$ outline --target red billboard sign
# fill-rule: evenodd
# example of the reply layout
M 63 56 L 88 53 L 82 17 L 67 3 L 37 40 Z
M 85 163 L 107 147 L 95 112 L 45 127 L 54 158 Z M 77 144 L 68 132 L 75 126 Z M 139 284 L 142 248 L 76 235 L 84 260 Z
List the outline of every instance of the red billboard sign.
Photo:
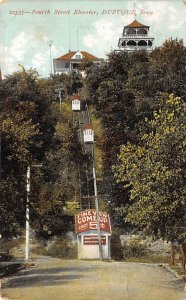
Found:
M 97 245 L 99 244 L 98 237 L 99 236 L 89 235 L 84 235 L 83 240 L 83 244 L 86 245 Z M 101 236 L 101 243 L 102 245 L 106 245 L 106 236 Z
M 92 209 L 88 210 L 86 210 L 78 213 L 75 217 L 75 221 L 76 233 L 79 233 L 91 230 L 97 230 L 97 219 L 96 210 Z M 100 230 L 103 231 L 111 233 L 110 219 L 108 214 L 105 212 L 101 212 L 100 210 L 99 214 Z

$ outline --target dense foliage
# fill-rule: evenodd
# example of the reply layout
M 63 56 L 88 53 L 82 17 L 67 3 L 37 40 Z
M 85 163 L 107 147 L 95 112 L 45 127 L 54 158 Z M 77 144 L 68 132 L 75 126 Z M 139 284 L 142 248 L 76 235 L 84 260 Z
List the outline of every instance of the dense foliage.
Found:
M 114 177 L 112 165 L 117 165 L 117 158 L 121 145 L 125 145 L 130 142 L 135 147 L 140 146 L 142 137 L 149 129 L 145 118 L 152 119 L 154 111 L 163 107 L 167 94 L 173 94 L 180 97 L 184 101 L 186 97 L 186 49 L 183 44 L 183 40 L 175 40 L 169 39 L 160 47 L 155 49 L 149 54 L 144 51 L 137 51 L 132 53 L 122 52 L 111 52 L 108 56 L 108 60 L 101 68 L 89 67 L 86 80 L 89 91 L 90 97 L 95 109 L 95 114 L 100 118 L 102 127 L 102 135 L 100 141 L 98 142 L 103 154 L 103 166 L 105 193 L 110 196 L 110 208 L 113 218 L 114 223 L 122 227 L 128 228 L 128 223 L 126 217 L 128 213 L 128 209 L 131 205 L 129 200 L 130 196 L 129 188 L 117 183 Z
M 28 165 L 31 169 L 30 215 L 32 228 L 36 231 L 37 235 L 47 237 L 65 232 L 73 225 L 73 217 L 66 212 L 66 203 L 73 200 L 74 195 L 78 188 L 78 177 L 76 165 L 82 160 L 81 153 L 77 154 L 78 142 L 71 121 L 70 102 L 66 96 L 75 92 L 81 87 L 81 77 L 77 74 L 72 74 L 71 76 L 63 75 L 47 79 L 40 79 L 36 71 L 32 70 L 26 71 L 22 66 L 22 70 L 9 76 L 0 83 L 0 90 L 1 112 L 0 122 L 1 144 L 1 158 L 0 173 L 1 177 L 0 230 L 2 237 L 7 237 L 15 236 L 20 233 L 25 223 L 26 185 L 26 176 Z M 60 111 L 56 91 L 60 88 L 64 104 L 63 103 Z
M 115 173 L 117 180 L 125 186 L 130 188 L 130 197 L 132 204 L 129 209 L 127 219 L 138 226 L 157 237 L 162 237 L 167 240 L 184 242 L 186 238 L 185 234 L 186 218 L 185 191 L 184 179 L 185 159 L 186 124 L 184 123 L 185 113 L 185 105 L 179 98 L 172 95 L 166 100 L 162 109 L 157 112 L 154 112 L 152 120 L 146 120 L 148 131 L 142 137 L 142 142 L 139 146 L 129 143 L 121 147 L 118 164 L 115 168 Z
M 111 52 L 108 56 L 108 60 L 102 63 L 99 67 L 89 62 L 84 62 L 83 68 L 85 76 L 84 80 L 77 72 L 67 75 L 56 75 L 46 79 L 41 79 L 35 70 L 16 72 L 0 82 L 0 94 L 1 114 L 0 119 L 1 149 L 1 162 L 0 166 L 1 188 L 0 217 L 1 233 L 4 238 L 19 235 L 25 223 L 26 179 L 27 167 L 31 166 L 31 187 L 30 200 L 31 224 L 37 235 L 46 238 L 64 233 L 73 228 L 73 217 L 71 212 L 76 210 L 76 202 L 80 188 L 79 171 L 86 164 L 86 160 L 82 153 L 77 137 L 77 133 L 71 121 L 72 117 L 69 96 L 77 92 L 83 87 L 82 94 L 87 103 L 93 106 L 94 119 L 98 120 L 99 128 L 99 137 L 96 141 L 97 156 L 103 155 L 96 158 L 99 162 L 99 180 L 100 190 L 108 201 L 113 224 L 128 231 L 134 226 L 143 229 L 157 237 L 162 237 L 172 241 L 177 240 L 183 244 L 185 240 L 185 207 L 183 177 L 184 179 L 184 157 L 185 125 L 184 121 L 186 90 L 186 49 L 181 40 L 174 40 L 170 39 L 150 53 L 139 51 L 131 53 L 123 52 Z M 60 108 L 59 102 L 60 94 L 63 100 Z M 41 167 L 34 167 L 41 164 Z

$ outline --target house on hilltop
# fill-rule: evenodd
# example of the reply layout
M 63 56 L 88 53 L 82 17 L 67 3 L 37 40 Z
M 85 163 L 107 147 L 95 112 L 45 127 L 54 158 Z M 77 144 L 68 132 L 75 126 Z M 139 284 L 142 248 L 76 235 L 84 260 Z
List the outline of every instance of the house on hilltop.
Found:
M 79 69 L 78 68 L 79 64 L 83 63 L 85 59 L 91 60 L 94 64 L 100 65 L 100 64 L 102 60 L 91 54 L 85 51 L 70 51 L 69 49 L 69 52 L 59 57 L 60 58 L 53 59 L 54 73 L 54 74 L 58 73 L 59 74 L 63 73 L 67 74 L 71 72 L 71 71 L 75 71 Z

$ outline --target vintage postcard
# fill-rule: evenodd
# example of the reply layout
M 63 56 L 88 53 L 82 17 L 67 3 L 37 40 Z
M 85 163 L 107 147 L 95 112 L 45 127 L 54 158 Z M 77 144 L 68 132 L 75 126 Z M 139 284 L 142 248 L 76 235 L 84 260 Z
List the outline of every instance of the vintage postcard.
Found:
M 185 300 L 186 296 L 184 289 L 186 274 L 186 209 L 184 195 L 185 120 L 186 78 L 186 0 L 30 0 L 0 0 L 0 194 L 0 300 L 171 300 Z
M 51 73 L 50 56 L 50 46 L 52 59 L 57 58 L 67 53 L 69 50 L 74 51 L 80 50 L 89 52 L 99 58 L 106 58 L 106 54 L 113 50 L 118 49 L 118 42 L 120 37 L 122 37 L 123 28 L 134 21 L 135 19 L 149 27 L 149 33 L 154 39 L 153 47 L 160 46 L 168 37 L 185 39 L 184 21 L 185 23 L 185 2 L 180 0 L 174 1 L 119 1 L 121 0 L 107 1 L 86 0 L 78 1 L 73 0 L 67 1 L 59 0 L 52 1 L 40 0 L 36 1 L 18 0 L 5 0 L 1 2 L 0 16 L 1 18 L 1 67 L 3 75 L 9 74 L 17 69 L 18 64 L 22 64 L 27 68 L 31 67 L 37 69 L 41 76 L 47 77 Z

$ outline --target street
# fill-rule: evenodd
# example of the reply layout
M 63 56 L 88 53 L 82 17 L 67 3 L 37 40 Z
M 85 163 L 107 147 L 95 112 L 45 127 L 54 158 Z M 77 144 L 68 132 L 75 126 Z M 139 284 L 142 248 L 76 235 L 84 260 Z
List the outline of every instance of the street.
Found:
M 19 272 L 18 274 L 4 280 L 2 284 L 2 294 L 11 300 L 15 299 L 20 300 L 22 299 L 27 300 L 87 300 L 182 300 L 186 299 L 186 295 L 183 290 L 183 282 L 181 282 L 168 272 L 162 268 L 155 265 L 133 263 L 117 262 L 84 261 L 72 260 L 63 260 L 46 257 L 42 257 L 35 260 L 36 266 Z

